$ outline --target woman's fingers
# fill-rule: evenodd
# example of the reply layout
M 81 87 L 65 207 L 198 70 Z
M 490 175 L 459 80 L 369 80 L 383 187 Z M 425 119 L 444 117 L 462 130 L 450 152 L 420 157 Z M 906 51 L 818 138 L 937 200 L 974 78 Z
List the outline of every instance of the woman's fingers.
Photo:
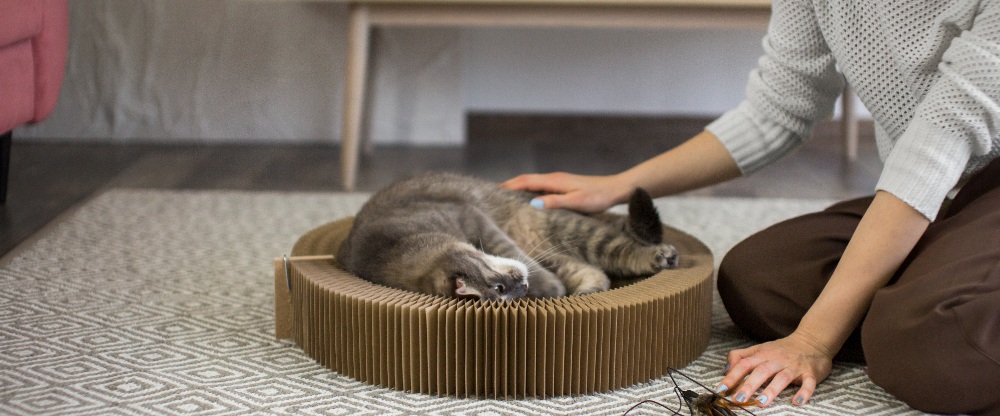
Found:
M 784 368 L 781 363 L 770 361 L 764 361 L 755 366 L 750 373 L 733 393 L 732 398 L 738 402 L 747 402 L 754 399 L 754 393 L 760 389 L 764 384 Z M 754 359 L 753 357 L 743 360 L 743 363 Z M 764 402 L 768 402 L 770 398 L 765 398 Z
M 523 174 L 504 182 L 500 186 L 509 189 L 545 193 L 531 200 L 532 206 L 542 209 L 564 208 L 589 213 L 601 212 L 609 208 L 614 202 L 615 184 L 604 177 L 596 176 L 585 176 L 559 172 L 544 174 Z
M 771 404 L 777 396 L 797 378 L 792 371 L 788 369 L 784 369 L 774 374 L 771 378 L 771 382 L 767 386 L 756 398 L 757 401 L 760 405 L 765 407 Z
M 717 388 L 718 393 L 728 391 L 735 402 L 757 401 L 760 406 L 769 406 L 788 385 L 797 384 L 801 386 L 792 399 L 794 405 L 803 405 L 811 399 L 817 384 L 829 374 L 832 363 L 829 358 L 812 350 L 805 345 L 786 338 L 753 346 L 749 348 L 731 351 L 728 356 L 729 369 Z
M 792 400 L 792 404 L 800 406 L 808 403 L 815 391 L 818 382 L 816 378 L 812 377 L 803 377 L 800 388 Z
M 728 369 L 724 377 L 716 387 L 716 392 L 721 393 L 726 392 L 739 385 L 760 361 L 758 360 L 750 359 L 759 347 L 759 344 L 751 347 L 743 349 L 733 350 L 727 355 Z
M 573 175 L 560 172 L 555 173 L 541 174 L 523 174 L 501 183 L 500 186 L 508 189 L 538 192 L 563 193 L 572 190 L 572 185 L 568 184 Z
M 531 201 L 531 205 L 536 208 L 541 209 L 574 208 L 575 206 L 571 198 L 572 194 L 548 194 L 536 197 Z
M 512 190 L 532 190 L 532 184 L 537 182 L 540 175 L 536 174 L 522 174 L 501 183 L 500 186 Z

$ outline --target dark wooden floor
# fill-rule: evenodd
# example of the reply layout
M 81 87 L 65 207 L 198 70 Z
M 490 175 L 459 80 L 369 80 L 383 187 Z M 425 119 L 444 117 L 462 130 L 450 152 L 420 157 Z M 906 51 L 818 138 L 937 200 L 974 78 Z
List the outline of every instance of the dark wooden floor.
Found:
M 332 145 L 212 145 L 33 143 L 19 142 L 15 136 L 12 154 L 8 202 L 0 208 L 0 257 L 62 213 L 92 195 L 111 188 L 210 189 L 314 191 L 340 191 L 339 149 Z M 475 114 L 468 117 L 468 144 L 459 148 L 380 147 L 362 162 L 358 185 L 360 191 L 373 191 L 400 177 L 427 170 L 445 170 L 463 172 L 498 181 L 526 172 L 567 171 L 590 174 L 607 174 L 621 171 L 669 148 L 700 131 L 709 120 L 649 117 L 539 116 Z M 863 125 L 860 158 L 856 163 L 844 163 L 836 122 L 820 124 L 813 139 L 792 155 L 754 175 L 692 193 L 701 195 L 818 198 L 847 198 L 871 193 L 881 168 L 874 147 L 870 125 Z

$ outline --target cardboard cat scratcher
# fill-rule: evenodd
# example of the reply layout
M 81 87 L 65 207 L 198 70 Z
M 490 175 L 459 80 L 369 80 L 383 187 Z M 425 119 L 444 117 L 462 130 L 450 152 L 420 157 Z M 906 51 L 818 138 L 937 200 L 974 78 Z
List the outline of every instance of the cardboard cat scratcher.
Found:
M 276 337 L 293 339 L 309 355 L 328 368 L 361 381 L 390 388 L 426 394 L 486 398 L 520 398 L 586 394 L 625 387 L 665 375 L 669 367 L 682 367 L 699 356 L 708 345 L 711 322 L 713 259 L 709 249 L 690 235 L 665 226 L 665 237 L 681 254 L 680 266 L 605 292 L 551 299 L 492 302 L 453 299 L 388 288 L 365 281 L 340 269 L 328 254 L 337 252 L 354 219 L 346 218 L 313 229 L 301 237 L 288 257 L 275 260 L 275 291 Z

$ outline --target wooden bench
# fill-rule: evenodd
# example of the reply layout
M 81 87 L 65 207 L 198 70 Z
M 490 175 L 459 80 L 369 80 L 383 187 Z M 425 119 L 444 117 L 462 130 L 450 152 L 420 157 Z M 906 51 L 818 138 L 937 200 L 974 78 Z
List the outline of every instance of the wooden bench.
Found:
M 766 28 L 770 14 L 770 0 L 485 0 L 330 0 L 349 4 L 349 19 L 348 50 L 344 96 L 341 161 L 343 186 L 345 190 L 354 190 L 361 148 L 372 149 L 368 139 L 362 137 L 362 127 L 365 116 L 371 31 L 373 27 L 403 26 L 412 27 L 426 26 L 443 27 L 573 27 L 596 28 Z

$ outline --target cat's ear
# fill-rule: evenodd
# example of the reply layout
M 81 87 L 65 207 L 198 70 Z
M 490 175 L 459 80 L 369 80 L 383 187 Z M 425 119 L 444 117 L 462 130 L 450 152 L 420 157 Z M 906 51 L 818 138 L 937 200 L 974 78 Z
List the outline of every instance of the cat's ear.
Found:
M 636 188 L 629 201 L 628 208 L 628 228 L 630 233 L 640 241 L 649 244 L 661 244 L 663 240 L 663 227 L 657 210 L 650 195 L 643 188 Z
M 469 296 L 481 297 L 480 293 L 466 284 L 463 278 L 455 278 L 455 295 L 460 297 Z

